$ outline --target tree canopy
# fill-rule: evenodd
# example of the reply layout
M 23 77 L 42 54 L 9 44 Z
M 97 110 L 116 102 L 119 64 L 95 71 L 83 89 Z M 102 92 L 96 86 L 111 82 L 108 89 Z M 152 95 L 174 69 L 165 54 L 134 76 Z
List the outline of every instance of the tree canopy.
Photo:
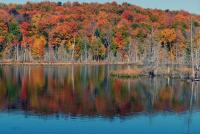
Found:
M 102 4 L 96 3 L 84 3 L 72 2 L 61 3 L 49 2 L 31 3 L 29 2 L 21 5 L 15 4 L 0 4 L 0 40 L 1 52 L 6 51 L 8 46 L 20 45 L 24 49 L 29 48 L 30 51 L 34 51 L 37 45 L 41 45 L 38 47 L 38 55 L 44 58 L 46 48 L 52 49 L 54 54 L 60 48 L 65 48 L 66 53 L 77 60 L 89 58 L 96 60 L 104 60 L 114 56 L 126 60 L 128 56 L 130 58 L 133 49 L 137 49 L 136 55 L 144 55 L 144 54 L 148 48 L 148 40 L 154 40 L 159 42 L 153 45 L 161 43 L 161 45 L 166 47 L 170 50 L 176 44 L 182 45 L 187 42 L 188 35 L 190 31 L 190 18 L 192 15 L 194 27 L 200 27 L 200 16 L 189 13 L 185 11 L 175 11 L 152 9 L 146 9 L 133 5 L 127 3 L 119 4 L 115 2 Z

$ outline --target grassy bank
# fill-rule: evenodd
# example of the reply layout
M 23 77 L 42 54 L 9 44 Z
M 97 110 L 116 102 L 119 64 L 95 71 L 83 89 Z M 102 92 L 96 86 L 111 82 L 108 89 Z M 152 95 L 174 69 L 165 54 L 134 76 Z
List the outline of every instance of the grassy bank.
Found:
M 113 71 L 111 72 L 111 76 L 115 77 L 130 78 L 136 78 L 147 75 L 147 74 L 143 72 L 143 69 L 137 69 L 139 68 L 135 69 L 131 69 L 119 70 Z
M 192 71 L 192 69 L 188 67 L 182 67 L 178 68 L 170 69 L 170 72 L 168 72 L 167 67 L 161 67 L 156 69 L 158 70 L 149 70 L 144 67 L 145 68 L 134 68 L 130 69 L 118 70 L 112 71 L 110 75 L 113 77 L 130 78 L 136 78 L 146 76 L 157 76 L 166 77 L 177 78 L 186 79 L 190 78 Z M 150 72 L 152 73 L 153 71 L 153 74 L 150 74 Z

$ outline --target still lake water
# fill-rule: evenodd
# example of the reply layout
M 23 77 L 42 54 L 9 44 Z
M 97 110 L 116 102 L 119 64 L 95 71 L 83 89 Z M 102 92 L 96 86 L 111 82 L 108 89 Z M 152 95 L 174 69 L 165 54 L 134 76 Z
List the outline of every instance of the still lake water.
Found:
M 127 68 L 126 65 L 74 65 L 60 67 L 40 66 L 0 66 L 0 134 L 36 134 L 40 133 L 55 134 L 116 134 L 168 134 L 200 134 L 200 129 L 199 125 L 200 121 L 200 84 L 181 80 L 162 78 L 158 77 L 153 79 L 149 78 L 129 79 L 118 79 L 108 76 L 112 70 Z

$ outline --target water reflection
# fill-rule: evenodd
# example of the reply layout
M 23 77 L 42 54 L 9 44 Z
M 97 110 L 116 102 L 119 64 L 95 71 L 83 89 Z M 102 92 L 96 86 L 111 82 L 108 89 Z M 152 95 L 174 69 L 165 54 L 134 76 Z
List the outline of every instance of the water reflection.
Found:
M 141 113 L 149 114 L 170 112 L 168 113 L 180 113 L 189 111 L 191 113 L 198 110 L 200 105 L 199 97 L 200 95 L 198 90 L 199 86 L 199 82 L 190 82 L 174 79 L 160 78 L 158 77 L 153 79 L 149 78 L 131 79 L 117 79 L 109 76 L 110 71 L 119 68 L 124 68 L 127 66 L 97 66 L 93 65 L 89 66 L 81 66 L 75 65 L 73 66 L 63 66 L 59 67 L 41 66 L 4 66 L 0 67 L 0 109 L 3 111 L 14 111 L 18 110 L 37 115 L 49 115 L 58 114 L 76 116 L 85 116 L 89 117 L 98 116 L 112 118 L 117 116 L 124 117 Z

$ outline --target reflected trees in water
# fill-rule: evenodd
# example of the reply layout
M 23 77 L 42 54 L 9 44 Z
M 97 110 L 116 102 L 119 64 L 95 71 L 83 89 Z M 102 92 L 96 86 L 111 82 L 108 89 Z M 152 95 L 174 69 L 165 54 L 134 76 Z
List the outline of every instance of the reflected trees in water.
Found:
M 108 75 L 110 71 L 121 68 L 126 68 L 126 66 L 121 66 L 103 65 L 104 66 L 91 65 L 87 66 L 74 65 L 70 66 L 53 67 L 47 66 L 4 66 L 0 67 L 0 106 L 1 110 L 20 110 L 40 115 L 59 114 L 79 116 L 96 116 L 111 117 L 120 116 L 124 117 L 140 113 L 149 113 L 147 114 L 175 112 L 180 113 L 199 109 L 199 93 L 198 91 L 199 83 L 175 79 L 170 79 L 158 77 L 152 78 L 147 77 L 135 79 L 120 79 L 111 77 Z

